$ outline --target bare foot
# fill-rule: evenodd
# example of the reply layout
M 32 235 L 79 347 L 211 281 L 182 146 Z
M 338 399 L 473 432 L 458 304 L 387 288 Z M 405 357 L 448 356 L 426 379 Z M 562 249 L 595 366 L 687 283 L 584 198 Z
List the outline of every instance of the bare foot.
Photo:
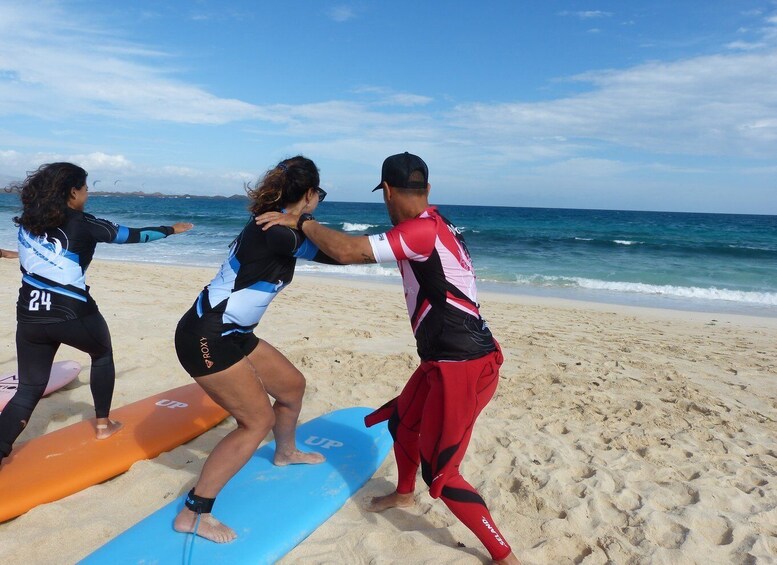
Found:
M 221 523 L 210 514 L 201 514 L 200 522 L 197 528 L 197 535 L 217 543 L 227 543 L 232 541 L 237 538 L 236 532 L 229 527 Z M 180 511 L 173 524 L 174 530 L 183 533 L 193 533 L 197 519 L 197 514 L 185 507 Z
M 279 466 L 284 466 L 292 464 L 319 464 L 325 461 L 325 457 L 321 454 L 317 452 L 304 452 L 297 450 L 287 453 L 281 453 L 276 451 L 274 458 L 274 465 Z
M 123 428 L 123 424 L 120 422 L 111 420 L 107 418 L 98 418 L 96 426 L 96 439 L 101 440 L 110 437 Z
M 512 551 L 508 556 L 501 560 L 494 561 L 495 564 L 502 565 L 521 565 L 520 562 Z
M 393 493 L 383 496 L 377 497 L 373 497 L 366 507 L 366 510 L 372 512 L 381 512 L 386 509 L 398 507 L 412 507 L 415 503 L 413 493 L 402 494 L 395 491 Z

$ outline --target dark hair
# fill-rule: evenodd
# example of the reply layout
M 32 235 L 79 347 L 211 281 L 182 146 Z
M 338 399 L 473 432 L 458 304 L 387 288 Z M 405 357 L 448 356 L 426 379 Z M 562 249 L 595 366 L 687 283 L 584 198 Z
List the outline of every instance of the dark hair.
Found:
M 320 180 L 318 169 L 313 161 L 299 155 L 282 161 L 275 167 L 267 171 L 261 181 L 253 188 L 246 184 L 246 191 L 251 201 L 249 208 L 255 216 L 268 211 L 278 211 L 289 204 L 297 202 L 312 188 L 318 187 Z
M 79 189 L 86 183 L 87 173 L 84 169 L 71 163 L 62 162 L 41 165 L 36 171 L 29 173 L 24 182 L 13 184 L 9 187 L 19 193 L 22 205 L 22 215 L 13 218 L 14 223 L 36 236 L 44 235 L 47 231 L 61 226 L 64 220 L 71 189 L 75 188 Z

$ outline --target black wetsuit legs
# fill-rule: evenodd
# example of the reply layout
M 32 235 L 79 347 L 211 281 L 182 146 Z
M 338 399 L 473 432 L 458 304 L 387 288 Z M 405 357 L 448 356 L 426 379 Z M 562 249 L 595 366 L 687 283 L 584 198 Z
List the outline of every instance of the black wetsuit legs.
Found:
M 46 387 L 55 355 L 60 345 L 64 343 L 89 354 L 92 361 L 90 377 L 90 386 L 94 402 L 96 417 L 103 418 L 109 415 L 115 380 L 115 372 L 109 328 L 99 312 L 81 319 L 47 324 L 18 323 L 16 333 L 19 383 L 18 391 L 0 414 L 0 458 L 8 455 L 15 440 L 21 434 Z

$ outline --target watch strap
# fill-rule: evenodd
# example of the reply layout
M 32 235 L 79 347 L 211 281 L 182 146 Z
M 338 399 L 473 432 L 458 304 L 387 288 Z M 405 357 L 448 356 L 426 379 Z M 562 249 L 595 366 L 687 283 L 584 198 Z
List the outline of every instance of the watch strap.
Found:
M 309 220 L 314 220 L 315 218 L 309 213 L 304 213 L 300 215 L 300 216 L 297 223 L 297 230 L 302 231 L 302 227 L 304 223 L 305 222 Z

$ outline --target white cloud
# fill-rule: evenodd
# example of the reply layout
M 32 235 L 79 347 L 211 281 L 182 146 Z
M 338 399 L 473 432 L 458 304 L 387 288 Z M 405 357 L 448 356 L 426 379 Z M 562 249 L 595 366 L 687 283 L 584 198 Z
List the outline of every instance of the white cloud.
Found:
M 13 150 L 8 151 L 0 151 L 0 164 L 12 169 L 37 168 L 42 163 L 65 161 L 75 163 L 88 170 L 95 168 L 118 171 L 127 170 L 133 167 L 132 163 L 122 155 L 109 155 L 99 152 L 87 154 L 74 154 L 66 155 L 58 153 L 39 152 L 33 153 L 23 153 Z
M 158 172 L 168 175 L 182 177 L 194 178 L 202 175 L 201 171 L 189 167 L 173 166 L 163 166 Z
M 592 11 L 580 11 L 575 14 L 582 19 L 587 19 L 607 17 L 611 17 L 613 13 L 596 10 Z
M 123 41 L 89 23 L 88 18 L 69 18 L 56 3 L 4 4 L 0 8 L 0 115 L 27 115 L 47 119 L 79 114 L 102 115 L 114 118 L 208 124 L 220 124 L 236 120 L 263 118 L 262 108 L 239 100 L 220 98 L 200 88 L 169 78 L 169 73 L 158 70 L 159 60 L 170 57 L 153 49 Z
M 349 6 L 343 5 L 339 5 L 330 8 L 327 12 L 328 17 L 334 21 L 339 22 L 343 22 L 351 20 L 355 18 L 356 14 L 353 8 Z
M 743 157 L 764 157 L 775 154 L 777 146 L 773 137 L 774 127 L 769 118 L 777 114 L 777 51 L 741 55 L 718 55 L 665 63 L 650 63 L 623 70 L 586 73 L 573 79 L 593 86 L 588 93 L 557 100 L 533 103 L 467 104 L 458 106 L 449 116 L 452 124 L 477 136 L 477 140 L 527 140 L 556 135 L 583 141 L 588 140 L 662 153 L 667 152 L 689 155 L 721 155 Z
M 374 135 L 389 135 L 394 134 L 407 135 L 409 130 L 419 130 L 433 125 L 434 117 L 425 113 L 377 111 L 371 104 L 344 101 L 330 101 L 318 103 L 297 105 L 275 105 L 269 108 L 275 116 L 284 116 L 284 134 L 295 136 L 313 136 L 317 138 L 325 138 L 336 135 L 357 135 L 369 138 Z M 383 104 L 379 103 L 381 110 Z
M 243 184 L 252 181 L 256 179 L 257 175 L 256 173 L 251 173 L 243 171 L 232 171 L 220 175 L 220 178 L 231 183 L 238 182 L 236 183 Z
M 396 106 L 423 106 L 431 103 L 435 100 L 430 96 L 404 92 L 398 92 L 390 88 L 375 86 L 361 86 L 352 90 L 353 93 L 363 95 L 371 95 L 375 97 L 371 104 L 377 105 Z
M 396 106 L 404 106 L 407 107 L 429 105 L 433 100 L 431 97 L 420 95 L 405 93 L 400 94 L 395 94 L 387 97 L 382 103 L 387 105 Z
M 590 10 L 586 11 L 565 11 L 559 12 L 559 15 L 564 16 L 569 16 L 576 17 L 583 20 L 590 19 L 595 19 L 599 18 L 610 17 L 613 15 L 611 12 L 607 12 L 598 10 Z
M 127 158 L 122 155 L 109 155 L 99 152 L 83 155 L 73 155 L 63 160 L 75 162 L 88 171 L 98 169 L 106 171 L 125 171 L 130 170 L 135 166 Z
M 14 167 L 18 167 L 25 159 L 23 155 L 17 151 L 13 150 L 0 150 L 0 164 L 7 166 Z
M 551 164 L 536 167 L 532 170 L 539 173 L 574 178 L 578 178 L 582 177 L 593 178 L 610 177 L 620 175 L 634 168 L 621 162 L 609 159 L 595 158 L 574 158 L 563 161 L 559 161 Z
M 768 45 L 763 42 L 753 42 L 739 41 L 735 41 L 726 45 L 727 48 L 731 50 L 749 51 L 753 51 L 757 50 L 762 49 Z

